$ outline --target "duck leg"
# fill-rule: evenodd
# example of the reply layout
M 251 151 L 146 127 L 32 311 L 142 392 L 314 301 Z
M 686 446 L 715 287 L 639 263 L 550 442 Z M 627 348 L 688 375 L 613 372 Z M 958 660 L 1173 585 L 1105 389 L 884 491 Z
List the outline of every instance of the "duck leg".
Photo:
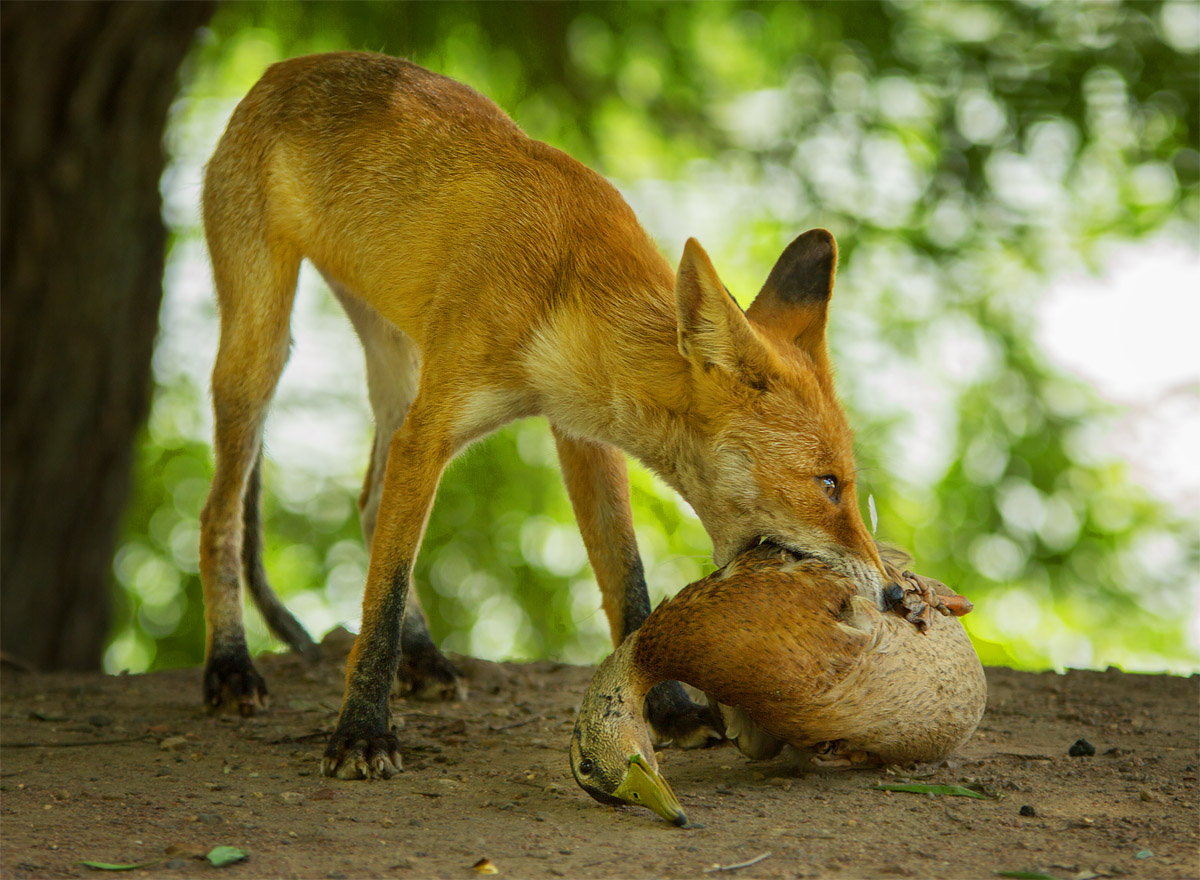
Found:
M 899 588 L 894 594 L 886 596 L 891 601 L 890 610 L 900 614 L 924 633 L 932 626 L 934 610 L 943 615 L 963 616 L 973 610 L 973 604 L 966 598 L 955 593 L 941 582 L 918 574 L 910 570 L 901 570 L 885 557 L 885 566 Z
M 826 769 L 865 769 L 881 765 L 883 763 L 866 751 L 851 749 L 845 740 L 837 740 L 818 744 L 812 751 L 811 761 L 813 765 Z

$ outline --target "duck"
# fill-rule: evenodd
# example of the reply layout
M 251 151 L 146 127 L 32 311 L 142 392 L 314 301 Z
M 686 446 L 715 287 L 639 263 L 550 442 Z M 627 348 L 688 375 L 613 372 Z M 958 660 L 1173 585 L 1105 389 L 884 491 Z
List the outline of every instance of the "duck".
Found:
M 902 595 L 890 598 L 898 614 L 879 607 L 854 580 L 819 561 L 764 541 L 663 603 L 598 668 L 583 698 L 570 743 L 570 765 L 576 782 L 602 804 L 644 806 L 675 825 L 687 825 L 686 814 L 660 769 L 642 711 L 647 692 L 661 680 L 679 680 L 705 693 L 724 724 L 725 734 L 750 759 L 771 758 L 787 744 L 826 767 L 904 764 L 942 761 L 973 734 L 986 708 L 987 688 L 982 665 L 958 617 L 971 609 L 970 603 L 934 580 L 904 571 Z M 919 614 L 916 596 L 931 601 L 940 614 Z

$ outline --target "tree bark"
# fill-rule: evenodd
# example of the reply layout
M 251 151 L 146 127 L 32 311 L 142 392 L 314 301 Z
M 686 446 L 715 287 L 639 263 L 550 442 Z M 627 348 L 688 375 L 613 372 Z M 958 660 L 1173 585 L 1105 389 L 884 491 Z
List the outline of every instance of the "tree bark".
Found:
M 159 180 L 164 167 L 163 133 L 181 62 L 213 7 L 209 2 L 135 2 L 127 3 L 4 3 L 0 20 L 0 65 L 3 123 L 0 138 L 0 500 L 0 648 L 40 668 L 98 669 L 108 628 L 113 551 L 129 485 L 135 436 L 147 413 L 151 387 L 150 363 L 160 301 L 166 234 L 160 215 Z

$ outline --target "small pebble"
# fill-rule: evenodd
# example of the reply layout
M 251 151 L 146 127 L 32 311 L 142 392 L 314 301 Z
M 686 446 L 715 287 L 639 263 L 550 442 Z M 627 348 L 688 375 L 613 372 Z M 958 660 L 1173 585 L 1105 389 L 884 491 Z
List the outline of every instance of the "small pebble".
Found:
M 1035 809 L 1030 805 L 1022 805 L 1019 810 L 1019 815 L 1026 817 L 1035 817 L 1037 814 Z
M 167 751 L 177 751 L 182 749 L 187 745 L 187 741 L 186 737 L 180 736 L 164 738 L 160 743 L 160 749 Z
M 216 814 L 210 813 L 199 813 L 196 820 L 204 824 L 221 824 L 223 821 L 222 817 Z
M 297 804 L 301 803 L 305 800 L 305 796 L 302 793 L 293 791 L 286 791 L 279 794 L 279 796 L 282 801 L 287 804 Z
M 1095 756 L 1095 747 L 1090 743 L 1083 739 L 1079 739 L 1069 748 L 1068 753 L 1070 757 Z

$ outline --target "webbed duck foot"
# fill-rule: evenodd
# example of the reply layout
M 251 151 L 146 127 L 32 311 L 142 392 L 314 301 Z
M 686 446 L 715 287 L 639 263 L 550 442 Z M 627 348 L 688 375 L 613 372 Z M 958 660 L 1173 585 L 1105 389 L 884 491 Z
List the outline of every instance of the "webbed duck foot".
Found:
M 708 706 L 698 704 L 689 699 L 679 682 L 665 681 L 655 686 L 647 695 L 645 713 L 655 743 L 660 745 L 669 742 L 678 748 L 687 749 L 704 748 L 721 742 L 724 738 L 719 720 L 715 718 Z
M 899 572 L 898 582 L 885 590 L 885 599 L 889 609 L 904 616 L 907 621 L 915 625 L 920 631 L 925 632 L 932 626 L 934 611 L 946 616 L 962 616 L 973 610 L 973 604 L 966 598 L 955 593 L 939 581 L 918 574 L 910 570 Z
M 877 766 L 881 763 L 869 753 L 862 750 L 852 750 L 844 740 L 821 743 L 815 747 L 810 760 L 815 765 L 824 769 L 867 769 Z

